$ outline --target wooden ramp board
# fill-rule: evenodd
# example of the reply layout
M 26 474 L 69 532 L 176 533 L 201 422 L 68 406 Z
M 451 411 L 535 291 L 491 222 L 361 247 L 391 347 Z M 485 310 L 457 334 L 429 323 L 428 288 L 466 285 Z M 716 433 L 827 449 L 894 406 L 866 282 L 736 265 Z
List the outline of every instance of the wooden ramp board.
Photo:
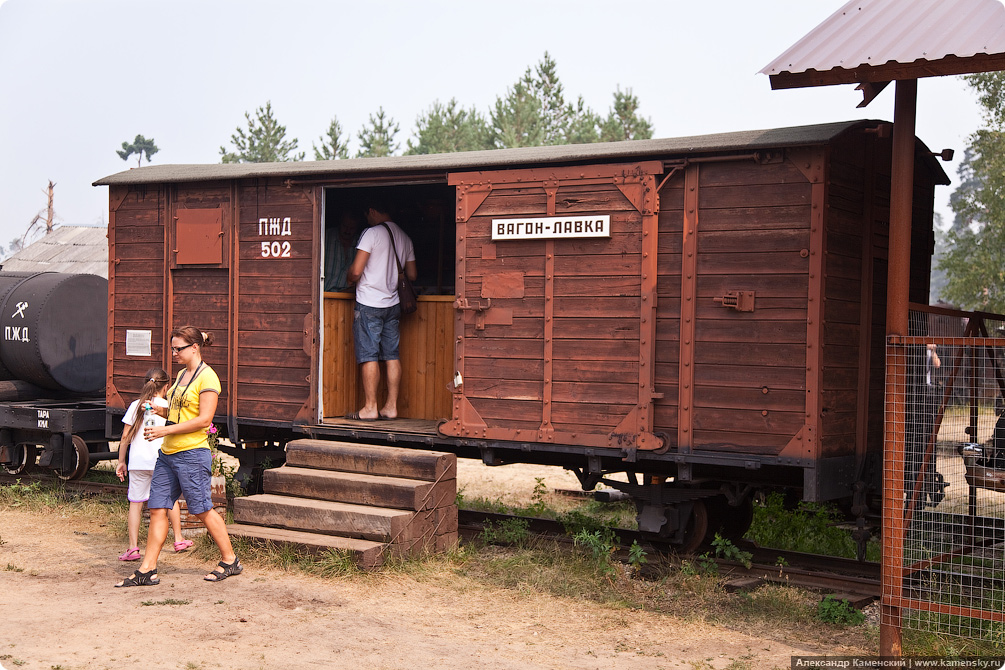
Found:
M 348 427 L 358 429 L 366 429 L 378 431 L 414 434 L 414 435 L 437 436 L 437 421 L 421 419 L 399 418 L 373 421 L 359 420 L 354 420 L 343 417 L 337 416 L 333 417 L 323 417 L 321 425 L 327 427 Z
M 359 539 L 278 528 L 240 524 L 227 525 L 228 533 L 232 536 L 244 537 L 255 540 L 298 545 L 313 553 L 319 553 L 332 549 L 344 552 L 350 555 L 358 566 L 364 569 L 376 567 L 383 563 L 386 545 L 382 543 Z
M 287 465 L 320 469 L 436 481 L 456 479 L 456 455 L 448 453 L 387 446 L 359 444 L 329 440 L 301 439 L 287 443 Z
M 408 478 L 372 475 L 363 473 L 323 470 L 286 465 L 264 471 L 264 489 L 269 493 L 356 504 L 414 510 L 432 509 L 453 503 L 456 497 L 456 479 L 433 482 Z

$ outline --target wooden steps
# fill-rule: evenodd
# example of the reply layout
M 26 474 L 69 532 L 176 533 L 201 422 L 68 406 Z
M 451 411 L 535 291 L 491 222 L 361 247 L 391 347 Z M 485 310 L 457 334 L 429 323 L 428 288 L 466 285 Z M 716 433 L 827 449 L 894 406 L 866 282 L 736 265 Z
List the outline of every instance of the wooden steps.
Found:
M 350 553 L 361 568 L 380 566 L 386 556 L 406 556 L 448 549 L 457 544 L 456 456 L 448 453 L 310 439 L 287 443 L 287 463 L 279 468 L 267 470 L 263 478 L 264 494 L 234 499 L 234 523 L 227 527 L 233 535 L 277 542 L 295 543 L 316 552 L 332 548 Z

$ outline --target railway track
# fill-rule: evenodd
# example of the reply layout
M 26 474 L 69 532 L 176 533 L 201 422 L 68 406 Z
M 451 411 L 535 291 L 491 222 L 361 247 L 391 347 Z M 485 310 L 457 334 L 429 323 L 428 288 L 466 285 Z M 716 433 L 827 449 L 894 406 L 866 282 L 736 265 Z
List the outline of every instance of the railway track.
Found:
M 745 580 L 752 580 L 745 587 L 768 582 L 779 583 L 838 594 L 854 602 L 863 603 L 880 596 L 880 564 L 853 560 L 763 548 L 747 541 L 737 541 L 736 548 L 752 553 L 751 563 L 748 567 L 738 562 L 722 559 L 712 559 L 719 567 L 720 574 L 729 576 L 733 583 L 740 584 Z M 459 526 L 463 537 L 475 537 L 489 524 L 503 524 L 519 518 L 527 523 L 527 530 L 535 536 L 559 542 L 573 543 L 560 521 L 467 510 L 460 510 Z M 654 543 L 651 537 L 633 530 L 615 529 L 619 540 L 618 557 L 627 557 L 629 548 L 635 541 L 650 553 L 665 554 L 673 553 L 673 548 L 668 544 Z
M 736 543 L 737 548 L 752 553 L 752 565 L 748 567 L 734 561 L 716 559 L 721 574 L 729 575 L 735 579 L 755 579 L 759 582 L 776 582 L 866 597 L 879 597 L 879 564 L 761 548 L 752 543 L 741 541 Z M 488 522 L 499 524 L 516 519 L 526 521 L 528 531 L 536 536 L 570 544 L 574 541 L 558 521 L 468 510 L 459 510 L 459 525 L 462 536 L 473 538 L 483 531 Z M 111 494 L 124 496 L 127 486 L 123 484 L 76 480 L 58 482 L 65 490 L 85 495 Z M 651 538 L 633 530 L 617 529 L 621 545 L 619 553 L 626 557 L 629 548 L 635 541 L 652 553 L 672 553 L 672 547 L 653 543 Z M 39 473 L 25 473 L 15 476 L 0 473 L 0 487 L 20 482 L 24 483 L 39 482 L 51 484 L 59 481 L 51 475 Z
M 762 583 L 779 583 L 841 595 L 854 603 L 865 603 L 880 596 L 880 564 L 762 547 L 744 539 L 733 543 L 740 550 L 751 554 L 749 567 L 736 561 L 710 557 L 719 567 L 720 574 L 728 576 L 727 589 L 734 583 L 739 588 L 751 588 Z M 529 534 L 556 542 L 572 544 L 573 540 L 560 522 L 554 520 L 461 509 L 459 513 L 459 528 L 462 536 L 471 539 L 480 534 L 488 523 L 500 524 L 517 519 L 526 522 Z M 0 486 L 22 483 L 40 482 L 50 484 L 57 483 L 67 491 L 83 495 L 126 495 L 126 484 L 80 480 L 62 481 L 48 473 L 23 473 L 16 476 L 0 473 Z M 620 559 L 627 561 L 629 547 L 636 542 L 649 553 L 669 555 L 675 552 L 671 545 L 652 541 L 652 537 L 633 530 L 615 529 L 620 542 L 617 554 Z M 978 575 L 953 575 L 958 579 L 965 579 L 975 587 L 983 587 L 984 580 Z M 924 580 L 929 573 L 942 572 L 929 568 L 916 571 L 911 578 L 916 582 Z

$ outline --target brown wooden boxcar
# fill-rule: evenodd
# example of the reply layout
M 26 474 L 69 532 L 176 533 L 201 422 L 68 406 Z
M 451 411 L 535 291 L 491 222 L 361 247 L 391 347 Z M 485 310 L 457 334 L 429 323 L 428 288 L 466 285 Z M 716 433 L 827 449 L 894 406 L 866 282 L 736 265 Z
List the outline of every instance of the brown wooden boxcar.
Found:
M 576 471 L 586 488 L 626 471 L 628 483 L 611 482 L 638 499 L 640 526 L 680 540 L 728 517 L 727 505 L 748 505 L 752 489 L 786 487 L 813 501 L 847 497 L 856 481 L 878 486 L 883 414 L 883 352 L 891 143 L 888 123 L 865 121 L 671 139 L 390 158 L 271 164 L 149 166 L 112 175 L 95 183 L 109 186 L 109 347 L 107 401 L 111 418 L 137 393 L 147 367 L 170 360 L 166 326 L 191 323 L 216 333 L 218 343 L 205 353 L 224 383 L 219 416 L 247 468 L 267 456 L 277 463 L 286 440 L 305 435 L 451 449 L 493 464 L 522 461 L 563 465 Z M 345 212 L 356 210 L 373 188 L 394 197 L 396 219 L 415 241 L 422 293 L 419 312 L 403 320 L 401 420 L 363 423 L 340 418 L 361 405 L 351 339 L 352 295 L 325 291 L 325 254 Z M 911 301 L 928 303 L 934 186 L 949 180 L 920 140 L 916 152 Z

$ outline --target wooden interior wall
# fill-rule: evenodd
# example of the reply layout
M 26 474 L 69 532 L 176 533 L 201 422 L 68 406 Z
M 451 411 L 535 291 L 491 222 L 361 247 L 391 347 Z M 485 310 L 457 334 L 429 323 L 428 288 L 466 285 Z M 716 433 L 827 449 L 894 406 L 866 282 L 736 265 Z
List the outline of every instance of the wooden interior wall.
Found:
M 402 365 L 402 379 L 398 404 L 399 416 L 403 418 L 432 420 L 449 419 L 452 405 L 449 388 L 453 375 L 453 348 L 454 296 L 420 296 L 416 313 L 402 317 L 399 352 Z M 341 417 L 362 407 L 364 399 L 353 347 L 352 323 L 354 299 L 350 293 L 326 293 L 324 298 L 323 369 L 322 377 L 323 410 L 326 419 Z M 384 374 L 378 394 L 380 404 L 387 397 Z
M 111 383 L 107 389 L 109 406 L 127 406 L 138 394 L 143 384 L 143 376 L 150 367 L 165 365 L 163 345 L 164 337 L 164 221 L 165 193 L 161 187 L 113 187 L 110 191 L 110 254 L 111 268 L 109 278 L 110 306 L 109 320 L 112 330 L 111 365 Z M 125 356 L 126 330 L 151 330 L 152 357 Z M 120 398 L 110 396 L 116 389 Z
M 319 280 L 313 268 L 315 211 L 310 192 L 301 187 L 289 188 L 280 182 L 261 181 L 240 184 L 237 193 L 238 229 L 237 326 L 238 368 L 237 415 L 242 417 L 275 421 L 293 421 L 311 394 L 311 356 L 305 349 L 305 329 L 313 327 L 313 321 L 307 318 L 312 311 L 312 293 Z M 262 234 L 260 218 L 279 220 L 279 230 L 289 234 Z M 264 255 L 262 242 L 279 249 L 279 255 Z M 289 243 L 289 256 L 285 255 L 285 243 Z M 282 222 L 288 218 L 289 226 Z
M 770 455 L 779 453 L 805 424 L 807 344 L 807 309 L 811 208 L 811 186 L 805 175 L 788 160 L 763 164 L 748 160 L 700 164 L 698 191 L 696 323 L 694 357 L 694 448 Z M 714 299 L 734 291 L 755 291 L 754 312 L 742 312 L 727 308 Z
M 606 437 L 638 403 L 641 290 L 640 285 L 642 217 L 613 183 L 582 184 L 571 182 L 556 187 L 554 216 L 603 212 L 611 216 L 612 237 L 549 240 L 491 241 L 492 217 L 549 216 L 545 188 L 495 188 L 467 223 L 464 297 L 473 302 L 484 301 L 488 285 L 502 275 L 522 276 L 522 297 L 492 297 L 492 310 L 511 311 L 512 320 L 495 322 L 487 314 L 483 331 L 473 318 L 465 323 L 464 394 L 489 428 L 528 431 L 531 440 L 543 426 L 545 401 L 551 402 L 551 429 Z M 553 260 L 552 358 L 546 362 L 545 323 L 546 269 Z M 545 365 L 551 363 L 551 380 L 545 380 Z

